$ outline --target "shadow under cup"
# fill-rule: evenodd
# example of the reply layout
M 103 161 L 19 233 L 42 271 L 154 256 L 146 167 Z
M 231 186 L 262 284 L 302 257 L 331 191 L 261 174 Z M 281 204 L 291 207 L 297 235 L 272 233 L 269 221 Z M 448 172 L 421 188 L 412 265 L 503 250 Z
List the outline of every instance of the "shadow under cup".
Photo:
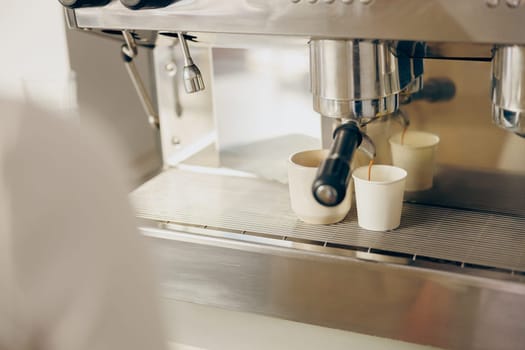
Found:
M 315 199 L 312 192 L 312 186 L 317 174 L 318 169 L 323 160 L 328 156 L 329 150 L 309 150 L 295 153 L 291 155 L 288 161 L 288 169 L 289 191 L 292 211 L 303 221 L 310 224 L 332 224 L 342 221 L 346 216 L 351 208 L 352 192 L 352 187 L 350 183 L 347 192 L 343 202 L 334 207 L 329 207 L 319 204 Z

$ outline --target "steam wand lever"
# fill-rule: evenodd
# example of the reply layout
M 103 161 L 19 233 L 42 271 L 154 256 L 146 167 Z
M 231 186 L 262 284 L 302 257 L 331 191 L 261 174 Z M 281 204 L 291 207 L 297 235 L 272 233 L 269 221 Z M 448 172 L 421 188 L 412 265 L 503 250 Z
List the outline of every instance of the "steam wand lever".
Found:
M 136 90 L 142 105 L 148 117 L 148 122 L 152 127 L 159 128 L 159 118 L 152 101 L 148 93 L 144 83 L 134 62 L 134 58 L 138 55 L 138 49 L 133 35 L 129 31 L 125 30 L 122 32 L 125 42 L 121 48 L 122 57 L 124 61 L 126 68 Z

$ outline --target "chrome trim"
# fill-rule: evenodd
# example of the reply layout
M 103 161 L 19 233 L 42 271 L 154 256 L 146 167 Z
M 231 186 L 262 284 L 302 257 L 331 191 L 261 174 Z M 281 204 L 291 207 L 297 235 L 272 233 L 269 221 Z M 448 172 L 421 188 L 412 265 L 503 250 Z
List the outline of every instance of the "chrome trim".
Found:
M 121 47 L 121 53 L 126 69 L 136 91 L 142 106 L 147 116 L 150 126 L 157 129 L 160 127 L 158 114 L 153 104 L 153 102 L 145 85 L 140 73 L 135 64 L 134 60 L 138 54 L 137 46 L 135 40 L 130 32 L 123 29 L 122 33 L 125 43 Z
M 78 24 L 76 19 L 76 15 L 74 10 L 66 8 L 64 8 L 64 15 L 66 22 L 67 27 L 70 29 L 76 29 L 78 28 Z
M 492 64 L 492 100 L 493 106 L 492 110 L 494 123 L 504 129 L 521 135 L 525 135 L 525 46 L 504 46 L 496 48 L 494 58 Z

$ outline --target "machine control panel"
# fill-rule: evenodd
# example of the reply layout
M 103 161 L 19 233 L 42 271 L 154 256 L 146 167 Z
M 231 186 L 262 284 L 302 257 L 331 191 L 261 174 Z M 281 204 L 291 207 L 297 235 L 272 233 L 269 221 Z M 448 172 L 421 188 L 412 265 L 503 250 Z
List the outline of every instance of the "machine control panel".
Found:
M 122 4 L 128 8 L 135 10 L 141 9 L 156 8 L 160 8 L 165 7 L 177 1 L 178 0 L 120 0 Z
M 62 5 L 68 8 L 77 8 L 90 7 L 103 6 L 109 3 L 112 0 L 59 0 Z

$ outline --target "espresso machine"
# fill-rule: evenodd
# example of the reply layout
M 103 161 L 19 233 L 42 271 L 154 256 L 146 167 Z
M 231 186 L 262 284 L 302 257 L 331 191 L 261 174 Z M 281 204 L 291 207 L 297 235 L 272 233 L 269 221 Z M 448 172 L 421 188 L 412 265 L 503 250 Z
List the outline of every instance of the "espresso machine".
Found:
M 142 230 L 158 257 L 164 296 L 178 300 L 267 315 L 289 320 L 448 349 L 519 349 L 525 344 L 525 196 L 525 116 L 525 38 L 520 31 L 525 19 L 525 5 L 519 0 L 144 0 L 61 0 L 69 28 L 121 43 L 119 55 L 150 125 L 158 132 L 164 168 L 130 194 Z M 337 205 L 346 191 L 353 163 L 361 156 L 387 161 L 387 135 L 408 125 L 441 134 L 440 155 L 434 189 L 406 194 L 401 227 L 391 232 L 371 232 L 358 227 L 354 209 L 343 223 L 321 227 L 300 222 L 290 209 L 286 179 L 286 157 L 297 149 L 330 148 L 330 157 L 322 164 L 311 193 L 323 206 Z M 149 56 L 153 80 L 149 86 L 134 62 L 139 56 Z

